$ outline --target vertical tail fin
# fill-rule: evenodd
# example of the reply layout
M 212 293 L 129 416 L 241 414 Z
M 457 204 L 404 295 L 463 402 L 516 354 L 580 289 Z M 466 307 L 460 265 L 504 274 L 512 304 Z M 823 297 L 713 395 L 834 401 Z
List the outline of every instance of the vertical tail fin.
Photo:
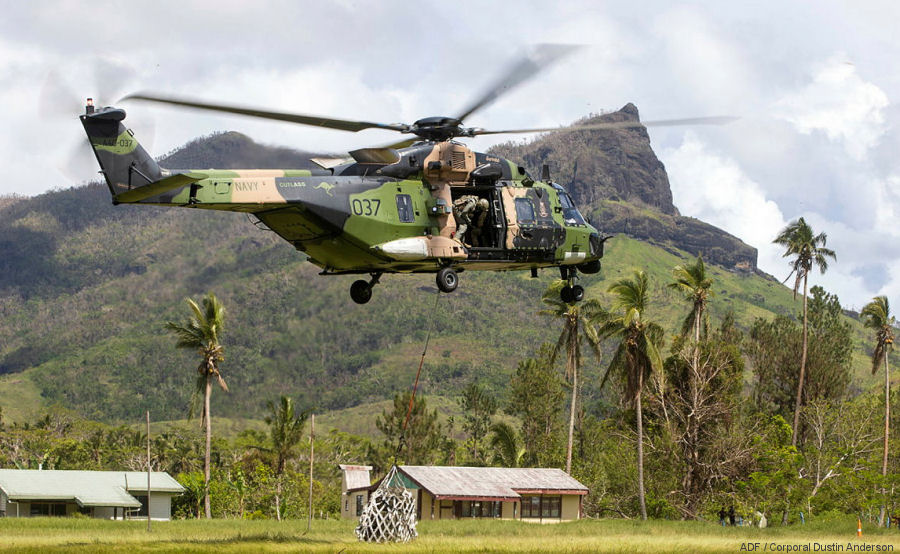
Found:
M 90 98 L 86 111 L 80 118 L 111 193 L 114 198 L 122 193 L 160 181 L 163 175 L 162 171 L 157 163 L 142 147 L 122 122 L 126 115 L 123 109 L 107 107 L 94 110 Z

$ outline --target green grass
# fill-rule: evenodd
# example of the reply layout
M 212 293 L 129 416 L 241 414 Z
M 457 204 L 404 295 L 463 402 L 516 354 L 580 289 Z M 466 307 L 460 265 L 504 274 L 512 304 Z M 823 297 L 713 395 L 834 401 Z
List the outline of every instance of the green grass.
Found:
M 773 544 L 781 548 L 790 545 L 808 546 L 838 544 L 846 551 L 848 543 L 900 547 L 900 533 L 865 526 L 862 540 L 856 538 L 856 520 L 851 516 L 837 516 L 818 519 L 806 525 L 763 529 L 751 528 L 724 528 L 713 523 L 662 521 L 642 522 L 626 520 L 585 520 L 554 525 L 543 525 L 509 521 L 467 521 L 423 522 L 418 525 L 419 538 L 407 545 L 358 543 L 353 533 L 354 521 L 314 520 L 311 532 L 306 533 L 306 521 L 291 520 L 279 523 L 274 521 L 202 520 L 154 522 L 152 532 L 148 533 L 144 522 L 124 522 L 45 518 L 0 520 L 0 535 L 4 552 L 129 552 L 142 551 L 165 552 L 288 552 L 575 552 L 740 552 L 743 544 L 760 543 L 759 550 L 771 551 Z

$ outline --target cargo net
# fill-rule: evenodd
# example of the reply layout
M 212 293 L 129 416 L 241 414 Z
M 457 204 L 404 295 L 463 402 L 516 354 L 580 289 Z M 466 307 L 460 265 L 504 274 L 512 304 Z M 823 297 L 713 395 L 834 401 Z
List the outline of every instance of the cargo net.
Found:
M 362 513 L 355 531 L 359 540 L 369 542 L 407 542 L 417 537 L 416 526 L 416 509 L 415 500 L 412 493 L 404 487 L 398 474 L 396 466 L 393 466 L 383 480 L 378 488 L 371 496 Z

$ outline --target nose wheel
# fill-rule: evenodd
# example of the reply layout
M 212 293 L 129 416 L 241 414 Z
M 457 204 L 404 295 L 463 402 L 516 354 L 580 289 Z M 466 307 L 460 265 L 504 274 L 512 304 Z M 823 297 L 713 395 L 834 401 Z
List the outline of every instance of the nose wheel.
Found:
M 560 269 L 562 279 L 567 281 L 567 284 L 561 289 L 560 294 L 561 300 L 567 304 L 571 304 L 579 302 L 584 299 L 584 289 L 582 286 L 575 284 L 575 280 L 577 277 L 577 270 L 573 267 L 569 267 L 561 266 Z
M 350 296 L 353 301 L 358 304 L 365 304 L 371 299 L 373 286 L 378 283 L 381 275 L 381 273 L 372 273 L 370 281 L 358 280 L 353 283 L 350 288 Z

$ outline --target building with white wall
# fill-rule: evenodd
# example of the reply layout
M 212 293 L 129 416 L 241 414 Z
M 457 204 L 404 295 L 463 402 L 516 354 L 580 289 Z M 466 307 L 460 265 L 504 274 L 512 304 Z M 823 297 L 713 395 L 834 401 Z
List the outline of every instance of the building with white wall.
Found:
M 0 517 L 68 516 L 77 513 L 100 519 L 130 519 L 147 517 L 148 485 L 147 472 L 115 471 L 36 470 L 0 469 Z M 154 520 L 171 520 L 171 498 L 186 490 L 166 472 L 151 472 L 149 487 L 150 517 Z
M 398 474 L 405 487 L 413 493 L 416 499 L 417 519 L 453 519 L 476 518 L 515 519 L 532 522 L 549 523 L 580 519 L 582 515 L 584 496 L 589 492 L 585 486 L 560 469 L 546 468 L 451 467 L 446 466 L 398 466 Z M 369 466 L 340 465 L 345 474 L 342 490 L 342 517 L 355 518 L 359 516 L 370 495 L 381 482 L 370 485 Z

